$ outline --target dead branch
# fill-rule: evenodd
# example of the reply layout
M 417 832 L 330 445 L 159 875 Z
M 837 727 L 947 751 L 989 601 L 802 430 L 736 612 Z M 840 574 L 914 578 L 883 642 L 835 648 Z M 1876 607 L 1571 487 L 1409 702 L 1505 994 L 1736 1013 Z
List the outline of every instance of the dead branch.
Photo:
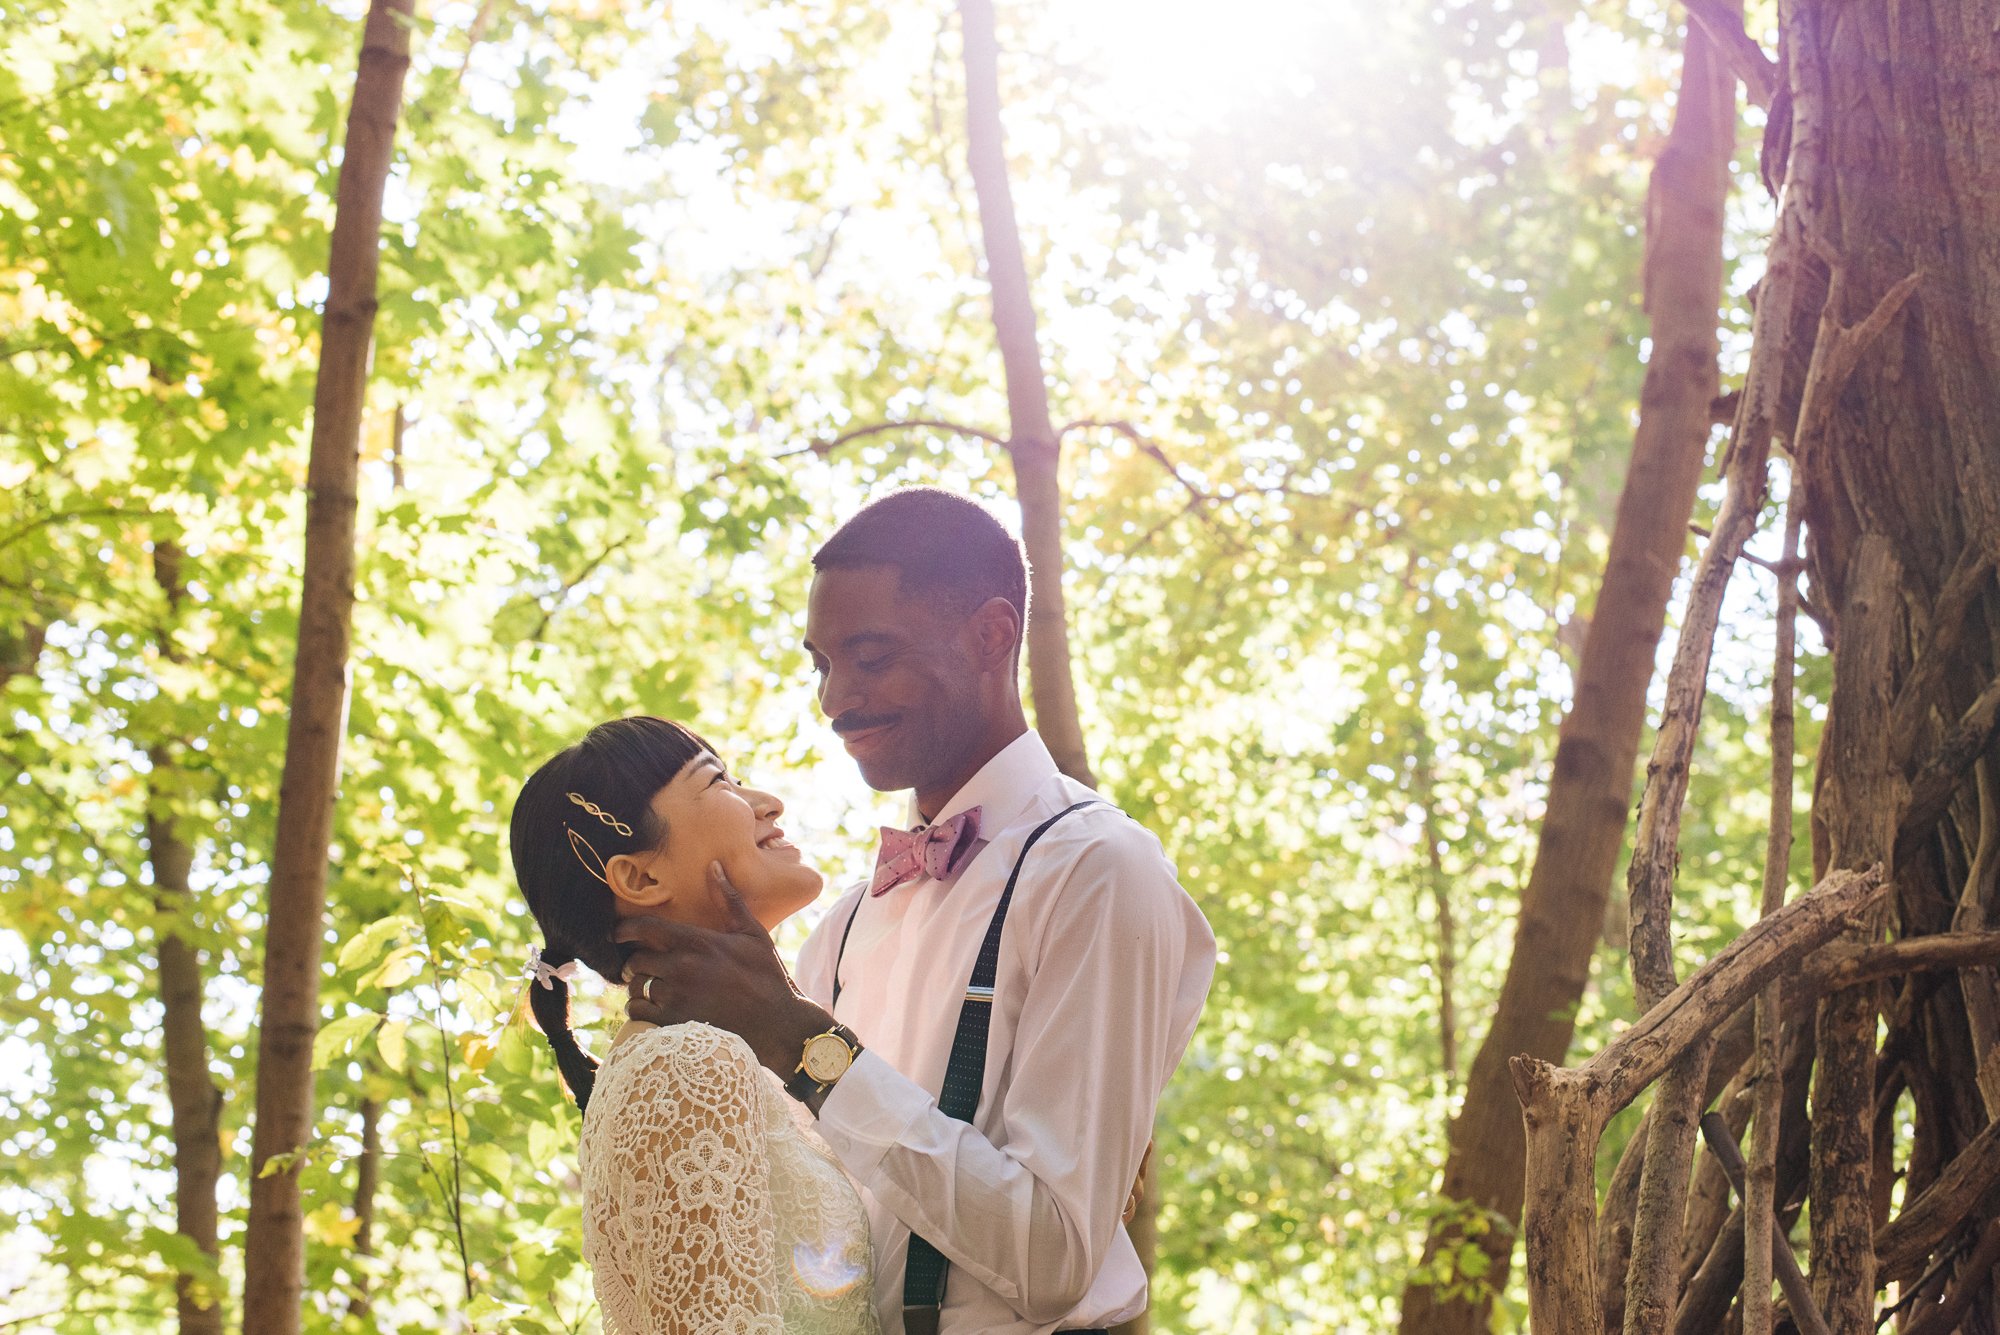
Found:
M 1874 1312 L 1876 1270 L 1870 1241 L 1875 1225 L 1870 1169 L 1874 1156 L 1874 1109 L 1878 999 L 1873 988 L 1851 988 L 1825 995 L 1816 1016 L 1811 1161 L 1811 1268 L 1815 1298 L 1830 1324 L 1842 1331 L 1865 1329 Z M 1881 722 L 1888 712 L 1892 655 L 1898 630 L 1900 567 L 1895 551 L 1878 532 L 1864 531 L 1850 560 L 1834 660 L 1835 687 L 1819 758 L 1823 773 L 1833 777 L 1819 790 L 1814 817 L 1823 821 L 1830 866 L 1876 865 L 1892 855 L 1896 794 Z M 1872 945 L 1881 938 L 1884 910 L 1860 914 L 1847 936 L 1854 945 Z
M 1683 1232 L 1689 1196 L 1689 1170 L 1695 1155 L 1695 1135 L 1714 1042 L 1711 1031 L 1703 1033 L 1671 1063 L 1658 1084 L 1650 1110 L 1653 1125 L 1646 1147 L 1634 1223 L 1632 1250 L 1626 1278 L 1625 1335 L 1666 1335 L 1677 1305 L 1681 1276 L 1677 1243 Z
M 1982 1197 L 2000 1183 L 2000 1122 L 1989 1123 L 1915 1200 L 1907 1203 L 1901 1213 L 1875 1234 L 1874 1247 L 1880 1278 L 1885 1281 L 1913 1278 L 1918 1273 L 1922 1263 L 1950 1232 L 1973 1214 Z
M 1948 806 L 1967 770 L 1986 750 L 2000 724 L 2000 676 L 1986 686 L 1936 746 L 1911 781 L 1908 799 L 1897 831 L 1895 854 L 1898 866 L 1914 855 Z
M 1793 1319 L 1803 1335 L 1832 1335 L 1812 1300 L 1808 1283 L 1792 1251 L 1789 1239 L 1777 1231 L 1775 1217 L 1766 1232 L 1771 1241 L 1768 1250 L 1771 1260 L 1764 1270 L 1767 1277 L 1773 1269 L 1792 1309 Z M 1747 1190 L 1746 1165 L 1734 1140 L 1718 1113 L 1709 1113 L 1701 1119 L 1701 1133 L 1740 1197 Z M 1746 1250 L 1745 1288 L 1746 1314 L 1748 1309 L 1750 1267 Z M 1769 1327 L 1750 1327 L 1747 1314 L 1745 1330 L 1763 1330 Z M 1743 1220 L 1747 1238 L 1755 1235 L 1748 1232 L 1749 1218 Z
M 1663 1073 L 1670 1061 L 1703 1035 L 1721 1025 L 1768 981 L 1838 933 L 1854 918 L 1870 909 L 1890 886 L 1880 865 L 1862 871 L 1840 870 L 1829 873 L 1817 887 L 1743 933 L 1581 1069 L 1602 1084 L 1608 1115 L 1621 1109 Z
M 1747 95 L 1758 106 L 1768 108 L 1779 80 L 1780 68 L 1747 33 L 1741 14 L 1714 0 L 1687 0 L 1688 12 L 1727 59 L 1734 74 L 1742 81 Z
M 2000 1220 L 1991 1220 L 1981 1233 L 1960 1273 L 1958 1281 L 1943 1300 L 1935 1306 L 1917 1312 L 1913 1320 L 1903 1328 L 1902 1335 L 1947 1335 L 1958 1328 L 1973 1300 L 1989 1282 L 1994 1267 L 2000 1263 Z
M 1585 1066 L 1569 1070 L 1525 1055 L 1513 1058 L 1509 1067 L 1522 1108 L 1527 1150 L 1525 1230 L 1532 1323 L 1536 1329 L 1580 1332 L 1592 1328 L 1599 1313 L 1594 1269 L 1595 1151 L 1607 1119 L 1627 1104 L 1691 1046 L 1709 1036 L 1767 982 L 1871 908 L 1888 888 L 1882 868 L 1834 871 L 1816 888 L 1746 931 Z
M 1828 992 L 1862 985 L 1909 973 L 1937 970 L 2000 966 L 2000 931 L 1941 933 L 1864 947 L 1836 945 L 1823 949 L 1811 963 L 1806 978 L 1817 990 Z
M 1671 893 L 1688 771 L 1705 698 L 1707 674 L 1727 584 L 1738 554 L 1753 530 L 1766 493 L 1768 457 L 1790 331 L 1797 272 L 1805 256 L 1804 226 L 1795 209 L 1782 215 L 1756 313 L 1752 355 L 1737 423 L 1727 453 L 1725 498 L 1691 584 L 1635 831 L 1627 884 L 1631 918 L 1631 968 L 1641 1004 L 1653 1005 L 1673 989 Z
M 1924 644 L 1900 690 L 1892 710 L 1889 732 L 1898 749 L 1897 762 L 1907 768 L 1915 759 L 1913 749 L 1923 734 L 1921 726 L 1933 703 L 1933 698 L 1973 620 L 1968 614 L 1975 599 L 1988 587 L 1994 559 L 1986 547 L 1968 544 L 1945 581 L 1932 608 Z
M 1828 414 L 1867 351 L 1882 334 L 1922 281 L 1922 271 L 1910 273 L 1884 294 L 1867 316 L 1854 326 L 1841 326 L 1837 316 L 1838 300 L 1845 275 L 1836 270 L 1801 397 L 1794 452 L 1803 455 L 1806 443 L 1819 439 Z
M 1605 1193 L 1598 1217 L 1598 1281 L 1603 1314 L 1602 1330 L 1621 1330 L 1624 1322 L 1625 1294 L 1623 1279 L 1629 1268 L 1633 1219 L 1636 1209 L 1645 1148 L 1650 1136 L 1653 1112 L 1650 1107 L 1629 1139 Z M 1740 1008 L 1719 1031 L 1702 1100 L 1703 1107 L 1713 1102 L 1751 1057 L 1753 1044 L 1752 1011 Z
M 1770 1330 L 1771 1257 L 1764 1248 L 1748 1243 L 1775 1228 L 1776 1159 L 1784 1080 L 1778 1053 L 1781 997 L 1778 984 L 1767 984 L 1755 1001 L 1755 1099 L 1750 1164 L 1737 1188 L 1743 1200 L 1745 1238 L 1743 1300 L 1744 1329 L 1761 1333 Z M 1786 567 L 1779 580 L 1770 731 L 1771 790 L 1760 916 L 1768 918 L 1785 902 L 1793 838 L 1793 797 L 1795 758 L 1795 655 L 1798 606 L 1798 548 L 1804 505 L 1795 483 L 1787 504 L 1782 562 Z

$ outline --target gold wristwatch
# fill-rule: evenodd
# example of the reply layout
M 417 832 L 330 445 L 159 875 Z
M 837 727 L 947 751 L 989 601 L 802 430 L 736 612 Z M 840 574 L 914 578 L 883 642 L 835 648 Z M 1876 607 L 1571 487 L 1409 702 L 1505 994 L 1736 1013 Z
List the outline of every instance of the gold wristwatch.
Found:
M 830 1030 L 811 1036 L 804 1045 L 801 1060 L 794 1073 L 785 1083 L 786 1090 L 796 1099 L 811 1106 L 828 1092 L 852 1065 L 861 1048 L 859 1037 L 845 1025 L 835 1024 Z

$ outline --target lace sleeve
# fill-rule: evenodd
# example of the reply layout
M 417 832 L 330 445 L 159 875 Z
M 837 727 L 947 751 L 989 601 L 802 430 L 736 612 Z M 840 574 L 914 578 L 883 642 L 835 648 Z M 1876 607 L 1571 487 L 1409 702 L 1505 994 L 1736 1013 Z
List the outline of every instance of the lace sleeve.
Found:
M 592 1152 L 584 1156 L 585 1201 L 598 1244 L 591 1259 L 611 1335 L 779 1335 L 783 1328 L 773 1255 L 775 1230 L 758 1064 L 740 1039 L 703 1025 L 679 1025 L 635 1035 L 608 1063 L 593 1098 L 612 1100 L 590 1136 Z

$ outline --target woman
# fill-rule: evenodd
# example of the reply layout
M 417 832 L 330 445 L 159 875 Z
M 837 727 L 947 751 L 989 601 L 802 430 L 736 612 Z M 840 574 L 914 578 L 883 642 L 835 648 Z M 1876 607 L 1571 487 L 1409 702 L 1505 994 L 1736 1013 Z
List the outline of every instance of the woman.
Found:
M 524 785 L 511 817 L 511 848 L 517 878 L 546 942 L 530 960 L 532 1007 L 584 1116 L 580 1148 L 584 1201 L 584 1247 L 609 1335 L 692 1335 L 800 1332 L 853 1335 L 876 1331 L 866 1219 L 854 1187 L 813 1129 L 811 1118 L 737 1036 L 698 1023 L 657 1028 L 629 1021 L 619 1030 L 601 1067 L 581 1049 L 569 1026 L 567 984 L 578 960 L 611 981 L 621 978 L 625 948 L 612 941 L 621 918 L 647 914 L 704 926 L 724 925 L 724 909 L 708 890 L 707 869 L 716 860 L 767 930 L 817 898 L 822 879 L 776 826 L 782 803 L 731 778 L 712 749 L 688 729 L 664 719 L 635 716 L 606 723 L 543 765 Z

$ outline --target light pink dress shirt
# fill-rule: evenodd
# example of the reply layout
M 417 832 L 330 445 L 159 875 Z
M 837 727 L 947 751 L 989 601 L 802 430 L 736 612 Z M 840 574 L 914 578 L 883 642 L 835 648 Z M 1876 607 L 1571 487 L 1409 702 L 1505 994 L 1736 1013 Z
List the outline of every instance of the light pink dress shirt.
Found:
M 864 882 L 841 897 L 804 945 L 797 982 L 819 1005 L 829 1005 L 840 937 L 860 904 L 843 958 L 838 1019 L 855 1030 L 867 1049 L 824 1102 L 819 1130 L 861 1189 L 875 1243 L 877 1306 L 887 1335 L 900 1331 L 905 1257 L 912 1228 L 932 1242 L 951 1263 L 940 1335 L 1024 1334 L 1111 1325 L 1141 1312 L 1147 1299 L 1144 1272 L 1119 1217 L 1151 1132 L 1158 1098 L 1190 1041 L 1215 968 L 1214 937 L 1152 834 L 1108 805 L 1065 816 L 1029 852 L 1004 931 L 981 1101 L 972 1125 L 948 1118 L 936 1106 L 966 986 L 985 930 L 1025 837 L 1047 817 L 1095 793 L 1060 774 L 1042 740 L 1031 730 L 996 756 L 937 814 L 940 819 L 981 806 L 981 845 L 948 882 L 922 878 L 870 899 Z

